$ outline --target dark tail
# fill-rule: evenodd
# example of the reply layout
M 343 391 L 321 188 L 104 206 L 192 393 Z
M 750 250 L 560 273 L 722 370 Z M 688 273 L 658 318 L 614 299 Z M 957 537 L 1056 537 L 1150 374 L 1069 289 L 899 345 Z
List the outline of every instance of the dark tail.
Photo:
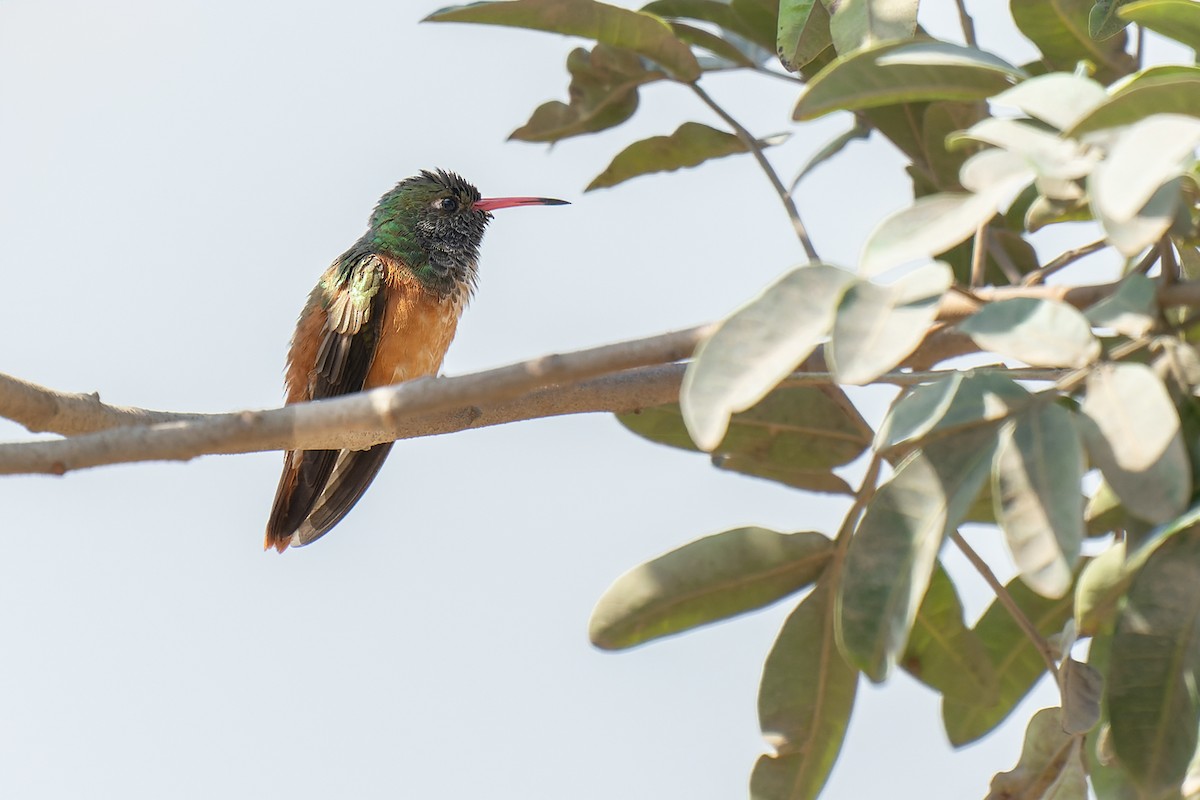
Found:
M 275 547 L 281 553 L 290 545 L 301 546 L 311 543 L 329 531 L 350 511 L 373 481 L 392 447 L 393 442 L 386 442 L 364 451 L 319 451 L 289 452 L 267 529 L 265 548 Z

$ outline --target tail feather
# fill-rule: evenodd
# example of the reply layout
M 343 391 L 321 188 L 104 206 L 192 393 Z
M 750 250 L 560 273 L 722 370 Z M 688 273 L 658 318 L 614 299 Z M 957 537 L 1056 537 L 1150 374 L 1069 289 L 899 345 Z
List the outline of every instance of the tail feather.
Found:
M 344 452 L 316 506 L 296 530 L 296 544 L 300 546 L 309 544 L 324 535 L 346 516 L 370 486 L 391 450 L 394 442 L 385 442 L 364 451 L 348 451 Z
M 282 553 L 291 545 L 301 546 L 315 541 L 335 526 L 350 511 L 373 481 L 392 447 L 393 442 L 386 442 L 364 451 L 292 451 L 287 454 L 283 473 L 267 528 L 264 549 L 274 548 Z

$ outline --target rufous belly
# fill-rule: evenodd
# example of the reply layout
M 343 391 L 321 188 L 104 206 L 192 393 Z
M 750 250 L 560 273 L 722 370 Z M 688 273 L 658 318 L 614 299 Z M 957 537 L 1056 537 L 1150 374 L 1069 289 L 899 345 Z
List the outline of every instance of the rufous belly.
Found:
M 465 290 L 447 299 L 423 289 L 412 276 L 393 273 L 388 280 L 388 293 L 380 338 L 363 388 L 375 388 L 423 376 L 436 375 L 440 369 L 447 350 L 455 335 L 466 297 Z

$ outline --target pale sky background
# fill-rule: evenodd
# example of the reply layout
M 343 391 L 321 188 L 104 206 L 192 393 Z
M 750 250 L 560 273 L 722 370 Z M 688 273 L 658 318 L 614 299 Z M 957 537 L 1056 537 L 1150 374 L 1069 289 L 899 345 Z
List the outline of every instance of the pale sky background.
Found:
M 104 468 L 56 478 L 4 478 L 0 491 L 0 796 L 18 798 L 685 798 L 741 798 L 762 744 L 756 718 L 757 677 L 776 631 L 793 603 L 618 655 L 592 649 L 585 630 L 594 601 L 623 570 L 696 537 L 745 524 L 833 533 L 847 503 L 713 470 L 704 458 L 648 444 L 599 415 L 533 422 L 399 444 L 370 493 L 329 537 L 283 556 L 261 552 L 262 530 L 280 471 L 280 453 Z M 616 130 L 547 147 L 504 141 L 541 101 L 566 98 L 565 54 L 579 42 L 554 35 L 461 25 L 418 25 L 440 2 L 264 2 L 0 0 L 0 370 L 65 391 L 99 391 L 106 401 L 175 410 L 218 411 L 278 405 L 286 343 L 305 296 L 325 266 L 360 235 L 377 196 L 423 167 L 456 169 L 489 194 L 540 194 L 572 200 L 572 207 L 499 212 L 484 243 L 481 285 L 444 367 L 454 374 L 717 319 L 803 258 L 768 182 L 743 156 L 586 195 L 581 190 L 627 142 L 716 118 L 682 87 L 649 86 L 637 118 Z M 940 726 L 938 697 L 901 673 L 880 689 L 863 683 L 846 745 L 825 797 L 984 797 L 991 774 L 1015 764 L 1026 718 L 1056 697 L 1046 683 L 986 742 L 952 755 Z M 825 260 L 852 267 L 866 232 L 911 197 L 896 153 L 878 141 L 856 145 L 806 180 L 798 205 Z M 712 76 L 703 83 L 759 136 L 787 129 L 795 86 L 766 78 Z M 975 1 L 981 44 L 1020 64 L 1034 52 L 1015 39 L 1005 3 Z M 849 122 L 836 117 L 805 126 L 772 156 L 785 178 Z M 934 34 L 960 38 L 952 0 L 925 0 L 922 21 Z M 974 616 L 991 600 L 986 588 L 947 553 Z M 993 534 L 974 537 L 1005 574 L 1012 572 Z M 1075 225 L 1045 250 L 1090 240 L 1095 231 Z M 22 428 L 0 422 L 3 439 L 29 438 Z

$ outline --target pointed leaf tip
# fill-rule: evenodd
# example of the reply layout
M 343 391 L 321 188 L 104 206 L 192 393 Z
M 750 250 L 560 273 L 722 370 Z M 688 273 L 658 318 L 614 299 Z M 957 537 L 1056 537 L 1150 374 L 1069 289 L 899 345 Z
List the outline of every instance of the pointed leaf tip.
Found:
M 760 528 L 739 528 L 696 540 L 633 569 L 621 576 L 599 599 L 588 628 L 593 644 L 604 649 L 622 649 L 760 608 L 812 583 L 822 572 L 832 552 L 832 540 L 815 532 L 784 534 Z
M 610 187 L 642 175 L 698 166 L 706 161 L 731 155 L 749 152 L 749 148 L 736 135 L 694 122 L 686 122 L 669 136 L 655 136 L 633 143 L 620 152 L 603 172 L 591 181 L 586 191 Z M 780 143 L 780 140 L 763 140 L 759 145 L 770 146 Z

